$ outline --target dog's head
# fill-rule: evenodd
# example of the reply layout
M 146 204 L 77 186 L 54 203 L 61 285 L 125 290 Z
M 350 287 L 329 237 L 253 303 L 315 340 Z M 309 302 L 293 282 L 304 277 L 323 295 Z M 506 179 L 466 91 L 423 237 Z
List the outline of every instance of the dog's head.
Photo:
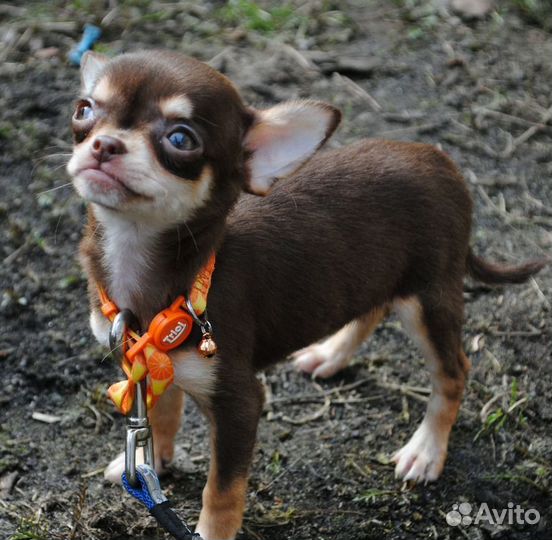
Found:
M 180 54 L 160 51 L 124 54 L 112 60 L 94 53 L 84 55 L 82 67 L 82 98 L 78 101 L 73 116 L 74 150 L 67 169 L 79 194 L 86 200 L 130 219 L 170 226 L 191 219 L 199 209 L 210 207 L 216 212 L 225 212 L 243 189 L 261 195 L 267 193 L 274 180 L 291 172 L 308 159 L 329 137 L 339 122 L 340 112 L 328 104 L 312 101 L 294 101 L 261 111 L 245 107 L 231 81 L 205 64 Z

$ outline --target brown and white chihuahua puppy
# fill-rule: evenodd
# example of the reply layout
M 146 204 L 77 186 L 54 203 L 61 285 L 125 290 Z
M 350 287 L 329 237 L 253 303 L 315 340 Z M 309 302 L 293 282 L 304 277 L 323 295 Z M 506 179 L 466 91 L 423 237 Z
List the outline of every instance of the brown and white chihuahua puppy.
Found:
M 318 377 L 329 377 L 346 366 L 356 349 L 391 309 L 395 311 L 426 358 L 433 388 L 424 419 L 408 443 L 394 455 L 397 477 L 414 481 L 434 481 L 443 470 L 449 434 L 457 414 L 470 364 L 462 349 L 463 279 L 466 274 L 489 283 L 522 282 L 541 268 L 543 261 L 507 268 L 490 264 L 473 255 L 469 244 L 473 205 L 467 186 L 450 158 L 430 145 L 371 140 L 315 154 L 337 127 L 341 115 L 334 107 L 317 101 L 292 101 L 261 111 L 246 107 L 229 80 L 205 64 L 177 53 L 157 51 L 126 54 L 111 60 L 90 52 L 84 59 L 82 69 L 83 94 L 72 117 L 75 145 L 68 169 L 78 193 L 89 203 L 89 221 L 81 247 L 81 260 L 88 275 L 93 334 L 107 346 L 109 323 L 100 315 L 97 285 L 101 284 L 120 308 L 130 308 L 145 329 L 154 316 L 187 290 L 213 251 L 218 255 L 208 302 L 209 316 L 219 348 L 215 358 L 204 359 L 191 344 L 170 353 L 175 367 L 175 383 L 151 412 L 157 468 L 172 458 L 186 393 L 196 400 L 211 424 L 211 462 L 197 530 L 205 540 L 233 539 L 241 525 L 245 502 L 246 481 L 263 404 L 263 391 L 256 372 L 294 353 L 297 367 Z M 119 480 L 124 462 L 119 458 L 108 467 L 106 476 Z

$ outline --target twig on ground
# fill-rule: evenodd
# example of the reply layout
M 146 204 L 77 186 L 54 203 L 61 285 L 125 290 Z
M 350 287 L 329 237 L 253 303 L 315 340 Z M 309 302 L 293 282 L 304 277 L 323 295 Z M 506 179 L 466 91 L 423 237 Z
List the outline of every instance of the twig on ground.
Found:
M 3 499 L 7 497 L 11 491 L 19 475 L 19 471 L 13 471 L 3 475 L 0 479 L 0 499 Z
M 105 467 L 102 467 L 86 473 L 84 473 L 79 477 L 82 479 L 87 479 L 98 475 L 103 473 L 105 471 Z
M 507 225 L 532 225 L 537 224 L 549 226 L 552 226 L 552 218 L 548 218 L 543 216 L 535 216 L 529 217 L 517 216 L 510 213 L 502 208 L 493 201 L 481 185 L 477 184 L 477 189 L 484 201 L 486 202 L 487 206 L 504 220 Z
M 26 27 L 22 34 L 12 43 L 7 45 L 5 49 L 0 53 L 0 62 L 4 62 L 8 57 L 11 52 L 20 48 L 27 44 L 32 37 L 33 32 L 33 28 L 29 27 Z M 12 27 L 15 28 L 15 25 Z
M 474 138 L 467 139 L 463 136 L 448 132 L 443 134 L 441 138 L 445 141 L 458 147 L 469 151 L 482 153 L 494 159 L 500 156 L 498 152 L 489 145 L 480 141 L 472 139 Z
M 257 533 L 252 529 L 245 524 L 242 524 L 242 527 L 245 532 L 256 540 L 263 540 L 263 537 Z
M 371 377 L 369 378 L 359 379 L 358 381 L 330 389 L 315 393 L 308 393 L 292 396 L 291 397 L 275 398 L 270 401 L 270 404 L 287 403 L 291 403 L 305 399 L 320 398 L 321 396 L 331 395 L 352 390 L 357 388 L 369 382 L 375 382 L 375 378 Z
M 405 422 L 409 423 L 410 421 L 410 413 L 408 400 L 407 396 L 403 394 L 402 397 L 402 417 Z
M 45 32 L 56 32 L 73 35 L 78 31 L 79 23 L 76 21 L 59 21 L 35 20 L 31 23 L 28 21 L 18 21 L 13 23 L 13 27 L 19 29 L 23 28 Z
M 14 262 L 18 257 L 20 255 L 31 245 L 31 241 L 32 239 L 30 234 L 21 245 L 4 258 L 3 264 L 7 266 Z
M 547 129 L 547 124 L 552 118 L 552 105 L 542 115 L 540 123 L 534 125 L 530 127 L 519 136 L 512 141 L 500 155 L 500 157 L 507 158 L 512 156 L 517 149 L 535 135 L 544 130 Z
M 88 487 L 87 483 L 83 482 L 79 492 L 77 500 L 74 507 L 73 514 L 73 521 L 71 525 L 71 533 L 68 540 L 75 540 L 78 530 L 81 525 L 81 519 L 86 502 L 86 496 Z
M 365 100 L 370 106 L 374 112 L 378 112 L 382 110 L 382 106 L 378 103 L 376 99 L 371 96 L 367 91 L 362 88 L 351 79 L 344 75 L 334 72 L 333 77 L 334 80 L 341 83 L 354 95 Z
M 494 353 L 487 348 L 487 349 L 484 350 L 486 357 L 490 360 L 492 365 L 498 373 L 502 371 L 502 366 L 500 362 Z
M 384 397 L 382 393 L 381 395 L 359 398 L 350 398 L 336 399 L 332 399 L 332 405 L 349 405 L 361 403 L 367 403 L 373 401 L 377 399 L 381 399 Z
M 443 127 L 447 123 L 447 119 L 443 119 L 436 122 L 429 123 L 413 126 L 385 131 L 376 134 L 377 137 L 384 138 L 401 136 L 409 134 L 421 134 L 435 131 Z
M 265 397 L 265 402 L 264 409 L 268 411 L 272 410 L 273 397 L 272 390 L 269 384 L 265 373 L 261 373 L 259 377 L 264 391 Z
M 298 419 L 292 418 L 286 415 L 282 415 L 281 418 L 284 421 L 292 424 L 293 425 L 303 425 L 310 422 L 318 419 L 322 417 L 329 410 L 331 403 L 331 399 L 328 394 L 324 395 L 324 392 L 321 386 L 317 383 L 313 382 L 314 387 L 319 390 L 320 394 L 324 396 L 324 404 L 318 410 L 311 414 Z
M 94 433 L 97 434 L 99 433 L 102 425 L 102 416 L 96 407 L 89 403 L 88 402 L 85 406 L 94 414 L 96 422 L 94 430 Z
M 354 460 L 351 456 L 347 461 L 352 467 L 364 477 L 369 479 L 372 477 L 364 470 L 363 470 L 361 466 L 357 464 L 355 460 Z
M 511 124 L 518 125 L 525 127 L 538 127 L 547 128 L 540 123 L 536 122 L 517 116 L 506 113 L 496 110 L 485 107 L 481 107 L 476 109 L 475 113 L 482 116 L 487 116 L 503 120 Z
M 402 384 L 392 383 L 377 383 L 380 387 L 391 390 L 398 391 L 402 394 L 422 402 L 427 402 L 429 399 L 428 395 L 432 392 L 429 388 L 412 386 Z
M 482 423 L 485 423 L 491 409 L 494 404 L 505 396 L 508 392 L 501 392 L 496 394 L 483 405 L 480 412 L 480 418 Z
M 267 484 L 256 491 L 257 494 L 262 493 L 266 491 L 286 474 L 296 465 L 303 460 L 303 456 L 300 456 L 291 463 L 286 467 L 274 478 Z
M 62 419 L 61 417 L 45 413 L 41 413 L 41 412 L 36 411 L 32 413 L 32 419 L 38 421 L 49 424 L 60 422 Z
M 489 329 L 489 333 L 496 336 L 517 337 L 531 337 L 540 336 L 544 333 L 540 330 L 536 329 L 526 331 L 516 330 L 508 330 L 502 331 Z
M 535 291 L 540 301 L 549 309 L 551 308 L 551 304 L 547 297 L 544 294 L 540 288 L 538 284 L 538 283 L 534 277 L 530 277 L 530 283 L 532 287 Z
M 290 45 L 285 43 L 275 43 L 287 56 L 296 61 L 299 66 L 307 70 L 319 72 L 320 70 L 318 66 L 299 51 Z
M 517 408 L 528 401 L 529 398 L 527 396 L 518 400 L 511 405 L 510 406 L 505 412 L 507 413 L 505 414 L 509 414 L 511 413 Z

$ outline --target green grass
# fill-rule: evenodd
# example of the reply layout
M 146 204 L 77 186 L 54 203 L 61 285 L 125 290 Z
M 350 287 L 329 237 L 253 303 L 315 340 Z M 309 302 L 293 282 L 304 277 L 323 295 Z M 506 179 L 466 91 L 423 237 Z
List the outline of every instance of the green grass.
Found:
M 267 467 L 271 475 L 275 476 L 281 472 L 282 468 L 282 457 L 279 451 L 275 450 L 272 456 L 271 462 L 269 463 Z
M 516 467 L 516 472 L 488 475 L 483 476 L 483 480 L 489 480 L 497 482 L 509 482 L 515 485 L 524 484 L 532 487 L 547 495 L 550 493 L 549 481 L 548 480 L 550 476 L 550 470 L 544 467 L 541 467 L 536 470 L 533 479 L 530 475 L 529 471 L 517 470 L 521 468 Z
M 217 14 L 223 23 L 242 26 L 248 29 L 268 34 L 287 29 L 299 28 L 304 21 L 305 23 L 305 17 L 297 14 L 292 6 L 286 3 L 265 9 L 261 8 L 256 2 L 249 0 L 229 0 L 227 4 L 218 10 Z
M 37 519 L 30 519 L 22 518 L 16 531 L 8 540 L 51 540 L 51 536 L 49 535 L 48 528 Z
M 431 0 L 393 0 L 394 4 L 401 10 L 401 16 L 404 21 L 410 25 L 407 35 L 410 40 L 417 40 L 423 38 L 432 32 L 439 24 L 441 20 L 436 4 Z
M 502 15 L 511 12 L 517 12 L 524 19 L 528 22 L 550 31 L 552 30 L 552 2 L 549 0 L 503 0 L 497 3 L 497 11 Z
M 374 504 L 377 500 L 384 499 L 390 496 L 395 496 L 398 492 L 394 490 L 382 490 L 374 488 L 364 492 L 353 499 L 356 502 L 360 502 L 364 504 Z
M 0 139 L 8 140 L 12 138 L 14 135 L 15 130 L 14 129 L 13 125 L 6 121 L 4 122 L 0 122 Z
M 476 441 L 480 436 L 498 432 L 506 427 L 510 427 L 515 428 L 526 423 L 526 419 L 523 413 L 523 406 L 513 408 L 519 399 L 519 391 L 517 379 L 513 378 L 510 388 L 510 397 L 508 407 L 498 407 L 489 413 L 485 421 L 483 426 L 475 436 L 474 441 Z
M 549 0 L 511 0 L 512 4 L 524 13 L 529 16 L 534 17 L 538 20 L 542 16 L 546 14 L 550 15 L 552 12 L 552 7 Z

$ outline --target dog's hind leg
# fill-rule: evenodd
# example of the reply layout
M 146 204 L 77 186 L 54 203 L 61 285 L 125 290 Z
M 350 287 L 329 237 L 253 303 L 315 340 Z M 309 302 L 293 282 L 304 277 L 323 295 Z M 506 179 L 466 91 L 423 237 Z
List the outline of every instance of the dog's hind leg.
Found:
M 470 364 L 462 349 L 461 342 L 461 334 L 463 303 L 461 289 L 450 294 L 445 301 L 442 296 L 434 302 L 421 300 L 415 297 L 394 302 L 394 307 L 407 332 L 423 352 L 429 369 L 432 389 L 425 415 L 422 422 L 407 444 L 396 453 L 392 459 L 396 464 L 395 475 L 406 481 L 424 482 L 436 480 L 442 471 L 446 457 L 449 435 L 457 416 Z
M 351 322 L 323 341 L 309 346 L 296 352 L 292 356 L 296 368 L 307 373 L 311 373 L 313 377 L 328 378 L 347 366 L 355 353 L 364 340 L 371 334 L 382 319 L 388 312 L 387 307 L 378 307 L 365 315 Z

